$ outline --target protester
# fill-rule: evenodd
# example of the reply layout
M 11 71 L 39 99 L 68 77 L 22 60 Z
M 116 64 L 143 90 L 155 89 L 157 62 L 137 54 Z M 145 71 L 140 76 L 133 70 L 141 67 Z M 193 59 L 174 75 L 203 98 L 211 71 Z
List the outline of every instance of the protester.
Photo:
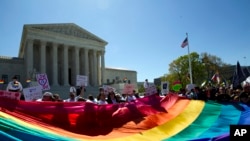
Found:
M 61 99 L 59 94 L 55 93 L 56 94 L 53 94 L 54 101 L 58 102 L 62 102 L 64 100 Z
M 35 100 L 38 101 L 54 101 L 53 94 L 50 92 L 45 92 L 42 97 L 42 98 Z
M 222 87 L 219 87 L 218 93 L 216 95 L 216 100 L 219 102 L 227 102 L 231 100 L 231 98 L 229 94 L 227 93 L 226 88 L 221 86 Z
M 243 92 L 245 91 L 241 92 L 240 96 L 239 94 L 239 99 L 241 103 L 248 104 L 250 104 L 250 102 L 249 93 L 247 92 Z
M 136 90 L 133 90 L 133 95 L 134 95 L 136 99 L 140 98 L 138 91 L 137 93 Z
M 125 102 L 127 98 L 127 94 L 122 93 L 121 96 L 120 101 L 124 101 Z
M 192 90 L 186 92 L 186 94 L 185 94 L 187 98 L 192 99 L 196 98 L 195 97 L 194 89 L 190 89 Z
M 246 82 L 243 82 L 243 86 L 242 84 L 243 90 L 245 92 L 250 93 L 250 83 Z
M 81 89 L 77 91 L 77 89 L 73 86 L 71 86 L 69 92 L 69 98 L 64 100 L 64 102 L 75 102 L 79 101 L 78 99 L 80 98 L 80 101 L 86 101 L 83 97 L 84 97 L 84 93 L 85 89 L 84 86 L 80 87 Z
M 99 88 L 99 94 L 97 98 L 98 102 L 97 100 L 97 104 L 102 105 L 108 104 L 108 102 L 106 100 L 106 96 L 104 92 L 104 89 L 103 88 Z
M 145 79 L 144 86 L 145 90 L 146 89 L 150 86 L 149 85 L 148 79 Z
M 82 86 L 78 88 L 80 89 L 76 91 L 76 100 L 78 101 L 79 98 L 84 98 L 85 88 L 86 87 Z M 86 101 L 86 100 L 85 99 L 85 101 Z
M 239 97 L 242 90 L 241 89 L 237 89 L 235 90 L 231 89 L 232 91 L 231 95 L 230 96 L 232 101 L 237 102 L 239 102 Z
M 123 103 L 126 102 L 126 99 L 123 99 L 121 95 L 121 94 L 118 93 L 115 95 L 119 103 Z
M 97 104 L 97 102 L 93 95 L 90 94 L 88 97 L 89 98 L 85 101 L 88 102 L 92 103 Z
M 77 102 L 87 102 L 85 101 L 87 100 L 82 97 L 78 97 Z
M 69 92 L 69 98 L 64 100 L 64 102 L 76 102 L 77 100 L 76 93 L 72 92 Z
M 108 104 L 118 104 L 119 102 L 119 100 L 115 94 L 114 91 L 110 91 L 112 92 L 109 92 L 107 100 Z
M 20 92 L 24 89 L 23 88 L 22 84 L 18 81 L 16 76 L 15 75 L 12 79 L 12 81 L 8 83 L 8 85 L 6 89 L 6 91 L 15 92 Z
M 83 89 L 85 93 L 86 91 L 86 90 L 85 86 L 77 86 L 76 89 L 76 94 L 77 96 L 81 94 L 81 93 Z
M 136 95 L 136 91 L 134 89 L 132 94 L 128 94 L 127 97 L 126 101 L 129 102 L 135 101 L 136 100 L 135 93 Z

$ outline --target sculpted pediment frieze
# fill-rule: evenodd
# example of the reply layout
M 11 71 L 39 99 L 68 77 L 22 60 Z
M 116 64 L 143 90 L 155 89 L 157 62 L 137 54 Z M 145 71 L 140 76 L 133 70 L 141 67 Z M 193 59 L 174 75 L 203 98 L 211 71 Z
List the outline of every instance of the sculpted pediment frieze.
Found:
M 47 31 L 52 32 L 58 33 L 70 36 L 74 36 L 75 37 L 87 39 L 94 40 L 100 42 L 106 42 L 96 36 L 81 28 L 74 24 L 53 24 L 55 25 L 51 24 L 53 25 L 43 25 L 31 26 L 31 28 Z

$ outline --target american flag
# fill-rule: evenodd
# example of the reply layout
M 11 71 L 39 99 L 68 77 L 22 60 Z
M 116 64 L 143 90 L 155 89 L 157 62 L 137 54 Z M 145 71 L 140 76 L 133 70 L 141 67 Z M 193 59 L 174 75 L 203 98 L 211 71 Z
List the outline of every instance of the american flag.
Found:
M 182 41 L 181 47 L 183 48 L 188 45 L 188 39 L 187 36 L 183 42 Z

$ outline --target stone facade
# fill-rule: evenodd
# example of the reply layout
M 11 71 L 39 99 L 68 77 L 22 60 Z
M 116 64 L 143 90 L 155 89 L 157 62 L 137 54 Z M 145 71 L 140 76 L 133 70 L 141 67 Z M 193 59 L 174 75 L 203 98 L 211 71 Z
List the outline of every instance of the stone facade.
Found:
M 132 70 L 121 69 L 115 68 L 106 68 L 105 71 L 105 79 L 104 84 L 110 84 L 127 83 L 134 84 L 136 87 L 137 83 L 137 72 Z
M 24 59 L 21 58 L 11 57 L 0 56 L 0 71 L 1 77 L 0 79 L 4 80 L 4 86 L 7 86 L 8 82 L 12 80 L 12 77 L 16 75 L 21 82 L 25 85 L 26 77 L 25 79 L 25 74 Z
M 76 75 L 80 74 L 83 75 L 89 76 L 89 85 L 96 86 L 100 84 L 103 79 L 104 73 L 98 74 L 99 69 L 104 70 L 105 66 L 104 61 L 105 47 L 107 44 L 107 42 L 94 35 L 80 27 L 74 24 L 40 24 L 36 25 L 24 25 L 20 49 L 19 50 L 19 58 L 24 58 L 25 71 L 27 79 L 31 77 L 30 74 L 35 70 L 40 73 L 46 73 L 50 81 L 52 86 L 64 85 L 65 86 L 71 85 L 75 85 L 76 81 Z
M 6 79 L 7 82 L 10 81 L 12 76 L 17 75 L 19 76 L 19 80 L 23 83 L 28 79 L 32 79 L 32 74 L 37 73 L 46 73 L 48 77 L 51 86 L 63 86 L 76 85 L 76 75 L 84 75 L 88 76 L 88 86 L 99 86 L 106 83 L 108 79 L 111 81 L 116 78 L 121 78 L 126 76 L 131 82 L 136 83 L 136 71 L 113 69 L 105 68 L 105 47 L 108 43 L 102 39 L 73 23 L 68 23 L 66 24 L 34 24 L 24 25 L 18 57 L 14 58 L 0 56 L 0 63 L 1 67 L 0 72 L 2 79 Z

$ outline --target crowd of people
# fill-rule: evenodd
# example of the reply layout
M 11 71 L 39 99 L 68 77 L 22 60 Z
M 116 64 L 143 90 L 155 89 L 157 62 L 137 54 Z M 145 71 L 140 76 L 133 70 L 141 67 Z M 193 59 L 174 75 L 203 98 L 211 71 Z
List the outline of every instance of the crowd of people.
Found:
M 77 102 L 81 101 L 85 102 L 89 102 L 101 105 L 108 104 L 116 104 L 124 102 L 128 102 L 135 101 L 137 97 L 138 98 L 139 98 L 138 95 L 135 90 L 134 90 L 132 94 L 126 94 L 120 95 L 120 94 L 113 91 L 108 92 L 108 94 L 105 94 L 104 88 L 100 87 L 98 96 L 96 98 L 92 95 L 91 94 L 86 98 L 84 98 L 84 94 L 86 90 L 84 87 L 80 87 L 80 90 L 78 91 L 72 86 L 69 91 L 69 98 L 65 99 L 61 99 L 59 94 L 53 94 L 50 92 L 44 92 L 42 98 L 35 100 L 38 101 L 48 101 L 67 102 Z
M 40 102 L 45 101 L 64 102 L 78 102 L 82 101 L 85 102 L 89 102 L 101 105 L 106 104 L 116 104 L 124 102 L 128 102 L 135 101 L 139 96 L 137 92 L 136 94 L 136 89 L 135 91 L 134 89 L 132 94 L 121 94 L 117 93 L 114 91 L 109 91 L 107 95 L 107 93 L 104 93 L 104 88 L 102 87 L 99 88 L 99 93 L 97 97 L 95 97 L 91 94 L 89 94 L 87 98 L 83 98 L 85 97 L 85 92 L 86 90 L 84 86 L 80 87 L 77 90 L 75 86 L 71 86 L 69 90 L 69 97 L 66 99 L 62 99 L 58 93 L 54 93 L 47 91 L 43 93 L 41 98 L 32 100 Z M 22 84 L 19 82 L 17 77 L 15 76 L 14 76 L 7 86 L 6 91 L 15 92 L 22 92 L 23 88 Z M 21 100 L 24 100 L 24 96 L 22 94 Z
M 248 83 L 247 83 L 242 86 L 242 89 L 233 89 L 229 87 L 222 86 L 216 87 L 209 86 L 203 87 L 202 88 L 197 86 L 192 89 L 188 91 L 186 89 L 182 89 L 181 88 L 177 95 L 191 99 L 200 100 L 214 100 L 220 102 L 229 102 L 227 101 L 239 102 L 247 104 L 250 104 L 250 84 Z M 132 94 L 121 94 L 117 93 L 114 91 L 109 91 L 107 95 L 107 92 L 106 94 L 103 87 L 100 87 L 98 96 L 96 98 L 92 95 L 90 94 L 86 99 L 84 94 L 86 90 L 85 87 L 81 87 L 78 89 L 72 86 L 69 91 L 69 97 L 66 99 L 61 99 L 59 94 L 56 93 L 54 94 L 50 92 L 44 92 L 42 98 L 34 100 L 37 101 L 46 101 L 69 102 L 79 102 L 77 101 L 89 102 L 101 105 L 106 104 L 115 104 L 125 102 L 129 102 L 134 101 L 138 98 L 140 98 L 138 92 L 137 94 L 135 89 Z M 14 76 L 12 81 L 10 82 L 9 83 L 6 89 L 7 91 L 16 92 L 21 92 L 23 89 L 22 84 L 18 81 L 16 76 Z M 147 78 L 144 83 L 144 87 L 145 89 L 149 87 L 149 84 Z M 166 95 L 168 94 L 163 94 Z
M 247 104 L 250 104 L 250 84 L 246 84 L 242 86 L 242 89 L 238 88 L 239 89 L 233 89 L 230 87 L 221 86 L 215 87 L 214 86 L 200 87 L 199 86 L 195 87 L 189 91 L 184 90 L 186 89 L 181 89 L 179 93 L 180 96 L 182 96 L 186 97 L 190 99 L 205 100 L 212 100 L 220 102 L 239 102 Z

